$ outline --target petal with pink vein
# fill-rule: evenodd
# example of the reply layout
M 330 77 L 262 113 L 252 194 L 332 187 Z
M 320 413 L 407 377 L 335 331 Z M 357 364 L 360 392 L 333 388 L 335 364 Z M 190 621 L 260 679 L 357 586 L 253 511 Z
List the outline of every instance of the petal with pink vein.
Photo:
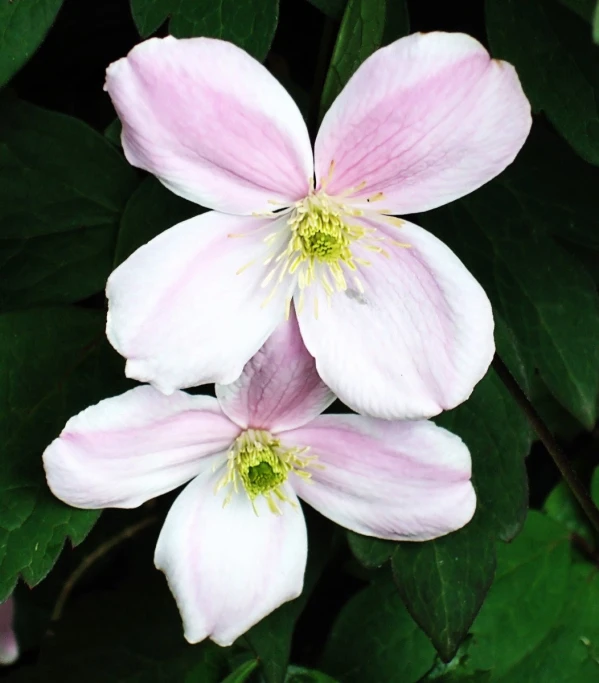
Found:
M 232 216 L 211 211 L 179 224 L 163 233 L 139 249 L 111 274 L 107 287 L 109 306 L 107 334 L 112 344 L 128 361 L 126 371 L 128 376 L 152 384 L 165 393 L 182 388 L 213 382 L 230 383 L 238 378 L 245 364 L 262 345 L 285 316 L 286 300 L 290 297 L 294 283 L 290 280 L 281 284 L 268 304 L 262 305 L 269 296 L 269 289 L 260 286 L 267 272 L 263 264 L 269 253 L 263 237 L 285 225 L 286 217 L 277 220 Z
M 193 644 L 209 637 L 221 646 L 228 646 L 252 626 L 283 603 L 299 596 L 302 590 L 307 556 L 307 535 L 302 511 L 293 492 L 289 490 L 287 494 L 298 506 L 285 505 L 283 515 L 273 515 L 260 497 L 256 502 L 258 514 L 253 510 L 250 500 L 243 492 L 232 497 L 230 502 L 223 508 L 223 496 L 214 494 L 215 485 L 222 472 L 206 472 L 189 484 L 176 500 L 168 515 L 158 541 L 155 556 L 155 565 L 165 573 L 180 610 L 187 640 Z
M 169 36 L 162 39 L 154 38 L 137 45 L 126 57 L 112 64 L 107 70 L 106 87 L 123 125 L 122 143 L 128 162 L 154 174 L 173 192 L 199 204 L 228 213 L 245 214 L 273 210 L 272 201 L 288 204 L 305 196 L 313 173 L 312 151 L 307 130 L 301 114 L 290 95 L 260 63 L 231 43 L 207 38 L 179 39 Z
M 324 415 L 304 427 L 280 435 L 284 445 L 309 446 L 311 455 L 317 455 L 322 469 L 313 468 L 310 481 L 295 476 L 291 482 L 297 494 L 322 514 L 342 526 L 361 534 L 392 540 L 424 541 L 444 535 L 464 526 L 474 515 L 476 497 L 470 480 L 471 464 L 469 451 L 460 438 L 428 421 L 390 422 L 353 415 Z
M 231 385 L 216 385 L 216 395 L 224 412 L 243 428 L 263 429 L 276 432 L 301 426 L 318 415 L 335 400 L 335 396 L 322 381 L 317 373 L 314 359 L 307 351 L 302 340 L 295 313 L 292 309 L 289 319 L 281 323 L 264 345 L 246 365 L 240 378 Z
M 354 194 L 357 205 L 367 205 L 367 198 L 384 193 L 377 206 L 391 214 L 405 214 L 429 210 L 468 194 L 496 176 L 510 164 L 524 143 L 531 126 L 530 106 L 523 92 L 514 68 L 507 63 L 491 59 L 484 47 L 466 34 L 433 32 L 413 34 L 377 51 L 360 66 L 325 116 L 316 141 L 315 152 L 317 181 L 327 177 L 333 160 L 334 170 L 325 191 L 332 196 L 360 186 Z
M 142 386 L 88 408 L 69 420 L 61 434 L 45 451 L 43 458 L 48 483 L 54 495 L 73 507 L 93 509 L 111 507 L 131 508 L 182 485 L 213 464 L 214 458 L 209 457 L 227 450 L 241 431 L 221 411 L 215 398 L 207 396 L 193 396 L 180 391 L 168 397 L 148 386 Z
M 376 226 L 379 234 L 408 244 L 409 248 L 382 243 L 390 257 L 365 253 L 359 254 L 372 261 L 372 265 L 363 267 L 359 275 L 365 288 L 363 294 L 352 288 L 332 296 L 330 305 L 325 301 L 320 303 L 318 319 L 307 306 L 298 316 L 302 336 L 309 351 L 315 357 L 319 375 L 338 397 L 357 412 L 385 419 L 418 419 L 435 415 L 466 400 L 489 367 L 494 351 L 492 309 L 485 292 L 453 252 L 432 234 L 405 220 L 399 230 L 380 220 L 372 219 L 364 222 L 370 227 Z

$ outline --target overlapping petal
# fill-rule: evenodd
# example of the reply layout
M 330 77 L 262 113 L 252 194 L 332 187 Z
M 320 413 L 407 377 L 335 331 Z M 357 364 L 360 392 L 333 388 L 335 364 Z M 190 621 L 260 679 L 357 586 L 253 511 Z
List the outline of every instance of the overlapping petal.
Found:
M 191 479 L 204 469 L 210 468 L 213 458 L 207 457 L 225 451 L 241 431 L 221 411 L 216 399 L 206 396 L 193 396 L 180 391 L 168 397 L 148 386 L 142 386 L 88 408 L 69 420 L 61 434 L 45 451 L 43 459 L 49 486 L 57 497 L 75 507 L 95 509 L 109 507 L 131 508 L 177 487 Z
M 312 468 L 312 480 L 307 481 L 294 476 L 291 482 L 297 494 L 322 514 L 344 527 L 365 535 L 394 540 L 425 541 L 448 533 L 464 526 L 473 516 L 476 503 L 474 490 L 470 482 L 471 466 L 469 451 L 459 437 L 426 421 L 404 422 L 389 422 L 352 415 L 328 415 L 318 417 L 307 426 L 280 435 L 285 445 L 310 446 L 310 455 L 317 455 L 322 469 Z
M 468 194 L 496 176 L 511 163 L 527 137 L 531 123 L 530 106 L 523 92 L 514 68 L 507 63 L 491 59 L 484 47 L 474 39 L 463 33 L 413 34 L 377 51 L 360 66 L 325 116 L 316 141 L 315 152 L 317 183 L 328 177 L 332 161 L 335 165 L 326 189 L 331 196 L 360 186 L 354 196 L 360 198 L 358 205 L 380 192 L 385 193 L 378 205 L 391 214 L 404 214 L 429 210 Z
M 187 640 L 194 643 L 209 637 L 221 646 L 229 646 L 238 637 L 281 604 L 301 594 L 307 555 L 307 539 L 304 518 L 298 503 L 296 508 L 286 504 L 282 515 L 271 514 L 262 498 L 254 500 L 259 509 L 256 515 L 246 494 L 235 495 L 223 509 L 223 494 L 214 495 L 215 485 L 221 473 L 206 472 L 189 484 L 176 500 L 168 515 L 158 541 L 155 556 L 155 565 L 165 573 L 180 610 Z M 297 503 L 294 493 L 289 488 L 288 495 Z
M 263 265 L 268 253 L 263 237 L 285 225 L 285 218 L 276 220 L 234 216 L 209 212 L 179 224 L 163 233 L 139 249 L 111 274 L 107 287 L 109 305 L 107 335 L 114 347 L 128 359 L 126 374 L 140 381 L 151 383 L 165 393 L 182 388 L 213 382 L 230 383 L 238 378 L 245 364 L 285 317 L 286 300 L 291 294 L 292 281 L 281 284 L 267 305 L 263 305 L 270 291 L 260 286 L 267 271 Z
M 361 254 L 373 262 L 370 267 L 363 267 L 360 274 L 365 292 L 361 293 L 351 286 L 346 292 L 333 295 L 330 304 L 321 301 L 318 319 L 307 306 L 298 316 L 302 336 L 310 353 L 315 357 L 319 374 L 338 397 L 357 412 L 386 419 L 418 419 L 435 415 L 466 400 L 476 384 L 486 373 L 494 352 L 492 309 L 482 288 L 452 251 L 430 233 L 406 221 L 399 230 L 378 219 L 370 219 L 364 222 L 370 227 L 376 226 L 379 233 L 408 244 L 410 248 L 384 244 L 389 256 Z
M 335 396 L 322 381 L 317 373 L 314 359 L 308 352 L 302 340 L 295 313 L 292 309 L 289 320 L 283 321 L 262 347 L 246 365 L 239 379 L 230 385 L 216 385 L 216 395 L 224 412 L 241 427 L 268 430 L 274 433 L 303 425 L 318 415 L 335 400 Z
M 271 200 L 287 204 L 306 196 L 313 171 L 312 153 L 308 133 L 301 114 L 290 95 L 263 66 L 242 50 L 228 42 L 204 38 L 178 40 L 170 36 L 162 39 L 153 38 L 138 45 L 124 58 L 112 64 L 107 71 L 106 86 L 123 125 L 122 141 L 125 154 L 130 163 L 154 174 L 170 189 L 177 194 L 207 207 L 230 213 L 245 214 L 274 209 Z

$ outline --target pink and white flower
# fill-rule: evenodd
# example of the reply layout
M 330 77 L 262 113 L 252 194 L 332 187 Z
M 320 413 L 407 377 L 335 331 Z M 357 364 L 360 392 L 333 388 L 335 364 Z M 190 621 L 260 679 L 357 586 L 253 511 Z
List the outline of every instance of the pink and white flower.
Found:
M 43 455 L 49 487 L 63 501 L 80 508 L 133 507 L 190 481 L 168 513 L 156 547 L 155 564 L 165 573 L 180 610 L 187 639 L 194 643 L 208 637 L 225 647 L 279 605 L 298 596 L 302 590 L 307 553 L 306 528 L 298 497 L 341 526 L 362 534 L 393 540 L 426 541 L 460 528 L 471 519 L 476 505 L 469 451 L 460 438 L 427 421 L 393 422 L 353 415 L 319 415 L 335 398 L 318 376 L 313 359 L 303 345 L 294 313 L 288 322 L 283 322 L 246 366 L 237 382 L 216 388 L 217 398 L 174 392 L 170 397 L 144 385 L 88 408 L 68 421 L 64 430 Z
M 294 306 L 305 344 L 315 358 L 319 375 L 344 402 L 358 412 L 389 419 L 429 417 L 464 401 L 488 368 L 494 350 L 492 309 L 484 292 L 454 253 L 430 233 L 394 216 L 429 210 L 468 194 L 499 174 L 514 158 L 527 137 L 531 123 L 530 109 L 512 65 L 491 59 L 482 45 L 465 34 L 414 34 L 376 52 L 360 66 L 323 119 L 313 155 L 305 122 L 290 96 L 262 65 L 232 44 L 212 39 L 150 39 L 108 68 L 106 85 L 123 125 L 122 145 L 129 163 L 155 174 L 172 192 L 214 210 L 174 226 L 137 251 L 113 273 L 108 282 L 109 313 L 107 331 L 111 343 L 127 360 L 127 375 L 151 383 L 163 392 L 210 382 L 230 383 Z
M 8 665 L 12 664 L 18 659 L 19 653 L 19 649 L 14 630 L 14 600 L 11 595 L 6 601 L 0 604 L 0 665 Z

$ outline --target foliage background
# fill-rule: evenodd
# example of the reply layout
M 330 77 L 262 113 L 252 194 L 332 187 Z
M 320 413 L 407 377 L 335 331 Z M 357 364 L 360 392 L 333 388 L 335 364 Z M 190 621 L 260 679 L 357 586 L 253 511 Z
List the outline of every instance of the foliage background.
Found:
M 155 180 L 129 167 L 121 154 L 114 112 L 102 88 L 105 67 L 148 35 L 210 35 L 232 40 L 264 62 L 294 96 L 312 129 L 356 67 L 377 48 L 411 31 L 449 30 L 469 32 L 517 68 L 536 117 L 530 139 L 514 164 L 496 179 L 467 198 L 413 219 L 447 242 L 483 284 L 495 307 L 497 351 L 564 450 L 581 483 L 599 505 L 597 414 L 599 383 L 599 51 L 593 42 L 594 0 L 493 0 L 452 3 L 430 0 L 113 0 L 0 0 L 0 321 L 0 601 L 16 587 L 18 636 L 24 653 L 18 665 L 0 672 L 7 681 L 170 682 L 362 683 L 434 681 L 484 683 L 584 683 L 599 679 L 599 553 L 596 535 L 496 370 L 492 368 L 466 404 L 440 417 L 438 422 L 461 435 L 472 451 L 479 506 L 472 524 L 452 535 L 424 544 L 393 544 L 344 533 L 309 510 L 310 555 L 305 594 L 268 617 L 230 648 L 185 644 L 174 602 L 152 562 L 152 547 L 173 494 L 130 511 L 87 512 L 70 509 L 53 498 L 45 484 L 40 455 L 73 413 L 130 385 L 123 377 L 123 362 L 104 340 L 104 283 L 112 268 L 146 240 L 201 210 L 169 193 Z

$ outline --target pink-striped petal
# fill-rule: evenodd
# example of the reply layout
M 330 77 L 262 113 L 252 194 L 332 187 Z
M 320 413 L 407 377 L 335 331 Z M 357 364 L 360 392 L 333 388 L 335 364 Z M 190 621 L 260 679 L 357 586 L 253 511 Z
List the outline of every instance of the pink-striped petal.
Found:
M 263 241 L 266 234 L 286 222 L 285 218 L 277 220 L 241 217 L 209 212 L 179 224 L 163 233 L 138 250 L 111 274 L 107 287 L 109 305 L 107 335 L 114 347 L 128 360 L 126 372 L 129 377 L 151 383 L 166 394 L 176 389 L 214 382 L 230 383 L 238 378 L 245 364 L 258 350 L 285 316 L 286 303 L 294 283 L 282 283 L 268 304 L 263 305 L 270 291 L 260 286 L 267 272 L 263 264 L 268 254 L 268 247 Z
M 4 603 L 0 604 L 0 665 L 9 665 L 14 663 L 19 657 L 19 649 L 13 625 L 14 613 L 14 600 L 11 595 Z
M 223 491 L 215 496 L 214 489 L 221 472 L 206 472 L 189 484 L 176 500 L 167 517 L 156 547 L 155 565 L 165 573 L 181 613 L 186 639 L 194 644 L 208 637 L 221 646 L 228 646 L 248 629 L 283 603 L 299 596 L 302 590 L 307 554 L 307 537 L 303 514 L 292 490 L 286 492 L 298 507 L 285 504 L 282 515 L 271 514 L 261 497 L 256 498 L 257 514 L 244 492 L 237 493 L 223 508 Z
M 381 192 L 377 206 L 391 214 L 402 214 L 425 211 L 452 201 L 473 191 L 497 175 L 512 162 L 527 137 L 531 124 L 530 108 L 513 67 L 507 63 L 491 59 L 483 46 L 465 34 L 433 32 L 408 36 L 376 52 L 361 65 L 324 118 L 315 146 L 317 182 L 330 177 L 325 191 L 332 196 L 359 187 L 353 194 L 362 206 Z
M 295 313 L 292 309 L 289 320 L 282 322 L 260 350 L 246 365 L 240 377 L 234 384 L 216 386 L 216 395 L 224 412 L 242 428 L 264 429 L 275 433 L 304 425 L 318 415 L 336 399 L 318 375 L 313 357 L 307 351 L 302 340 Z
M 207 396 L 193 396 L 179 391 L 168 397 L 148 386 L 142 386 L 88 408 L 69 420 L 61 434 L 46 450 L 43 457 L 49 487 L 58 498 L 75 507 L 95 509 L 109 507 L 130 508 L 178 487 L 212 465 L 213 455 L 227 450 L 241 431 L 221 411 L 215 398 Z
M 308 133 L 300 112 L 288 93 L 264 67 L 242 50 L 230 43 L 207 38 L 177 39 L 171 36 L 161 39 L 153 38 L 138 45 L 124 58 L 112 64 L 107 71 L 106 86 L 123 125 L 122 143 L 129 163 L 151 172 L 176 194 L 213 209 L 239 214 L 273 210 L 273 201 L 288 204 L 306 196 L 313 171 L 312 153 Z
M 299 496 L 322 514 L 342 526 L 360 534 L 398 541 L 425 541 L 447 534 L 464 526 L 474 515 L 476 499 L 470 479 L 471 465 L 469 451 L 459 437 L 426 421 L 404 422 L 390 422 L 353 415 L 323 415 L 304 427 L 280 435 L 285 446 L 310 446 L 310 455 L 317 455 L 322 469 L 312 468 L 312 479 L 307 481 L 294 475 L 290 482 Z
M 324 381 L 340 399 L 357 412 L 384 419 L 421 419 L 454 407 L 468 398 L 474 387 L 486 373 L 494 353 L 492 309 L 485 292 L 453 252 L 433 235 L 413 224 L 404 221 L 401 229 L 394 228 L 380 220 L 364 221 L 370 227 L 376 226 L 379 232 L 407 244 L 409 248 L 383 243 L 389 256 L 357 252 L 372 261 L 372 265 L 363 267 L 359 275 L 364 286 L 364 294 L 355 289 L 348 274 L 350 286 L 346 292 L 334 294 L 329 305 L 322 294 L 317 320 L 308 305 L 298 316 L 302 336 L 309 351 L 315 357 L 318 371 Z

